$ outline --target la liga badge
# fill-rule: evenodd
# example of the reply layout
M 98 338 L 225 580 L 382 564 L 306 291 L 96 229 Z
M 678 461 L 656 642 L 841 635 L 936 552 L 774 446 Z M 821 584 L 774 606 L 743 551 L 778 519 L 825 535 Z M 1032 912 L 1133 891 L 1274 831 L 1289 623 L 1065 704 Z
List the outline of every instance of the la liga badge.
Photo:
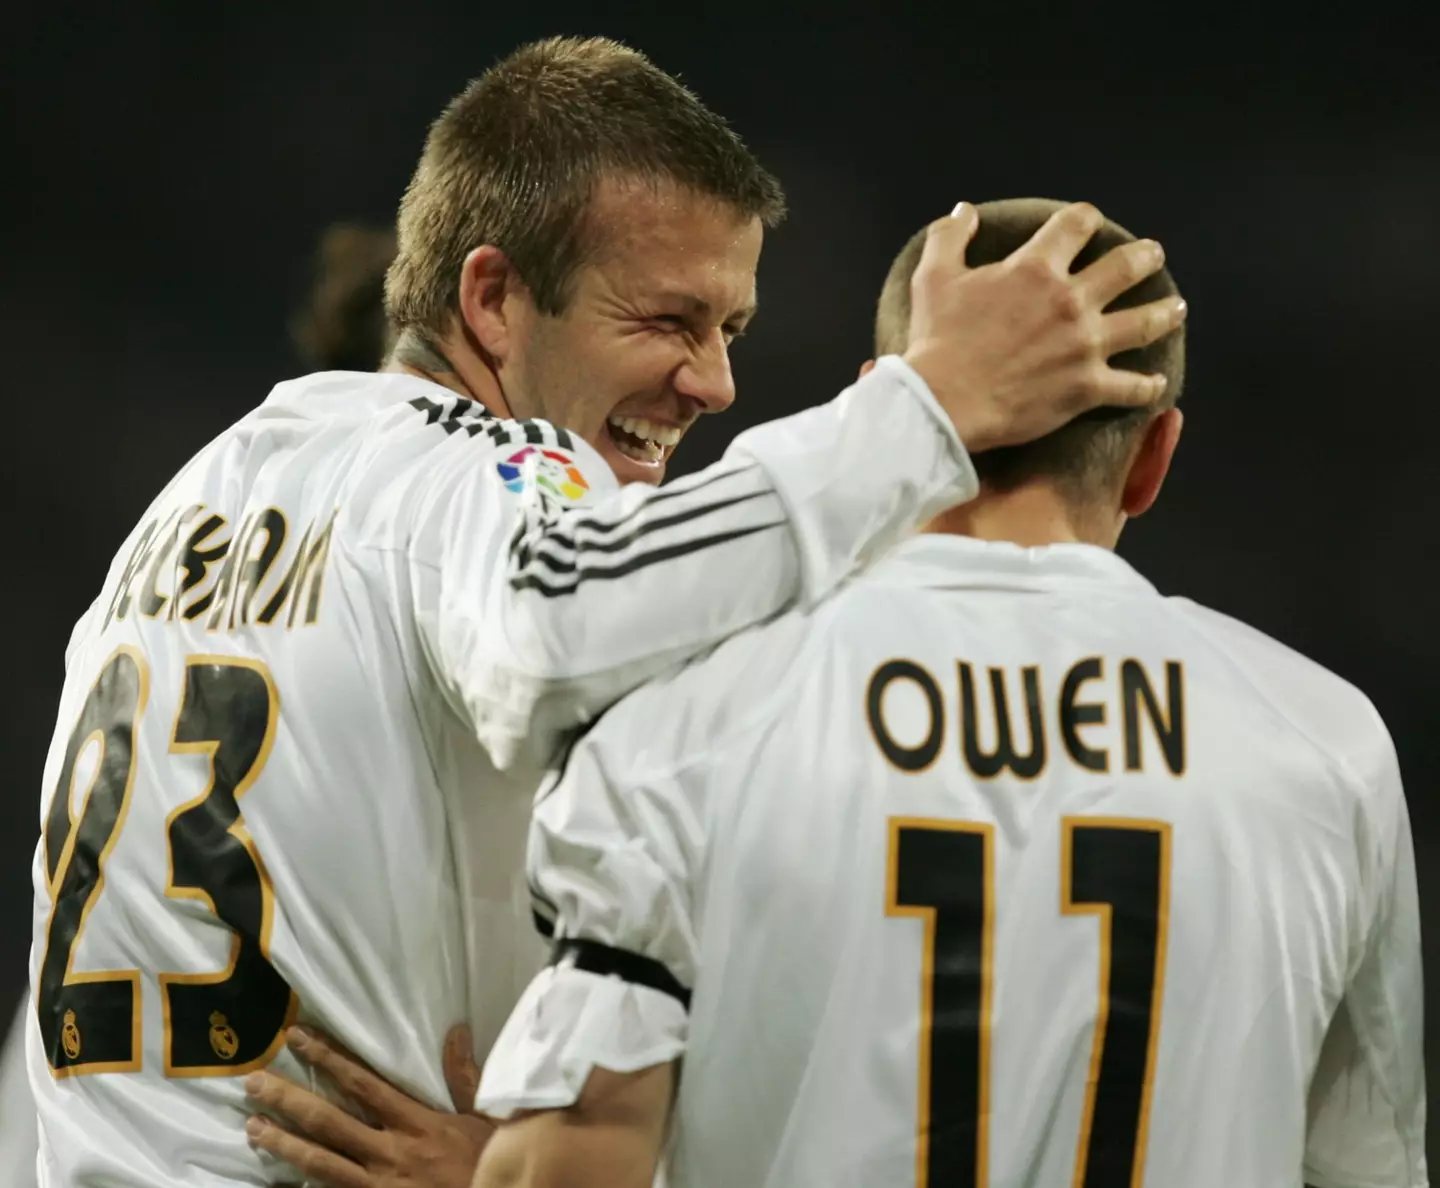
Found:
M 497 470 L 507 489 L 518 494 L 526 488 L 526 464 L 534 466 L 533 480 L 544 492 L 564 501 L 574 502 L 582 498 L 589 490 L 589 484 L 572 458 L 564 452 L 532 446 L 525 446 L 497 464 Z

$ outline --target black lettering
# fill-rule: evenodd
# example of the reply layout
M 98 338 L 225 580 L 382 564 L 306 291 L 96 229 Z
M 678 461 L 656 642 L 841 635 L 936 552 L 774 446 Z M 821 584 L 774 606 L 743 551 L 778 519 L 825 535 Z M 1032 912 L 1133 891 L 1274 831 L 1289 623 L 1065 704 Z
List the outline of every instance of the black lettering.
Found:
M 225 618 L 235 587 L 235 578 L 239 559 L 245 555 L 256 516 L 246 516 L 239 529 L 235 534 L 220 569 L 212 595 L 213 608 L 205 630 L 214 630 L 220 627 Z
M 128 587 L 148 550 L 150 541 L 158 525 L 159 521 L 152 521 L 143 528 L 139 539 L 125 565 L 118 583 L 113 593 L 102 630 L 108 627 L 112 621 L 122 621 L 128 609 Z
M 203 582 L 211 566 L 223 560 L 228 553 L 232 538 L 224 538 L 210 547 L 204 547 L 213 535 L 228 524 L 226 517 L 211 513 L 192 531 L 179 558 L 179 565 L 185 573 L 179 592 L 171 601 L 170 619 L 174 618 L 181 596 L 188 593 Z M 192 622 L 207 610 L 214 598 L 214 589 L 184 608 L 183 618 Z
M 1143 700 L 1147 716 L 1153 727 L 1167 766 L 1173 774 L 1180 775 L 1185 767 L 1185 737 L 1183 671 L 1182 665 L 1175 661 L 1166 661 L 1167 705 L 1163 713 L 1149 677 L 1141 663 L 1133 659 L 1126 659 L 1121 666 L 1121 691 L 1124 710 L 1124 727 L 1127 771 L 1142 771 L 1142 752 L 1140 722 L 1140 705 Z
M 257 622 L 261 624 L 270 624 L 285 604 L 293 589 L 304 559 L 306 555 L 313 526 L 308 526 L 300 539 L 293 558 L 278 586 L 259 614 Z
M 867 690 L 867 718 L 874 738 L 885 757 L 900 770 L 913 773 L 924 770 L 933 763 L 941 748 L 944 731 L 944 708 L 940 691 L 933 677 L 922 666 L 907 660 L 891 660 L 880 666 L 872 676 Z M 917 747 L 907 748 L 896 742 L 886 727 L 883 715 L 883 698 L 888 687 L 894 680 L 910 680 L 918 685 L 926 697 L 930 716 L 930 726 L 925 739 Z
M 145 616 L 153 619 L 160 615 L 169 600 L 169 596 L 159 591 L 159 576 L 170 561 L 177 547 L 188 513 L 177 518 L 173 527 L 167 532 L 163 541 L 156 551 L 139 598 L 139 610 Z
M 294 590 L 294 596 L 287 619 L 287 627 L 294 626 L 297 613 L 308 583 L 308 602 L 304 622 L 312 625 L 317 619 L 331 536 L 335 517 L 333 512 L 331 517 L 305 554 L 296 557 L 298 567 Z
M 228 622 L 229 627 L 234 628 L 238 606 L 240 624 L 249 624 L 250 610 L 258 588 L 279 554 L 285 539 L 287 526 L 284 514 L 272 506 L 260 514 L 244 543 L 243 558 L 239 566 Z M 254 543 L 262 529 L 266 535 L 258 556 L 252 556 Z
M 1079 726 L 1104 723 L 1107 709 L 1103 703 L 1076 703 L 1084 682 L 1103 678 L 1104 667 L 1102 658 L 1092 657 L 1078 662 L 1070 668 L 1064 679 L 1060 696 L 1059 719 L 1063 743 L 1070 758 L 1081 767 L 1094 772 L 1107 772 L 1110 768 L 1108 751 L 1089 747 L 1080 739 Z
M 155 520 L 146 525 L 122 572 L 122 576 L 113 596 L 105 624 L 107 628 L 112 619 L 117 622 L 123 621 L 128 614 L 131 603 L 131 587 L 141 572 L 150 562 L 162 535 L 168 532 L 172 523 L 178 519 L 178 513 L 172 513 L 163 520 Z
M 989 673 L 996 726 L 996 747 L 989 755 L 981 747 L 978 728 L 977 700 L 971 664 L 961 661 L 959 665 L 962 708 L 962 734 L 965 759 L 972 772 L 981 779 L 993 779 L 1008 767 L 1020 779 L 1034 779 L 1043 769 L 1047 757 L 1040 695 L 1038 667 L 1030 666 L 1022 669 L 1028 727 L 1030 734 L 1030 751 L 1026 756 L 1018 754 L 1013 743 L 1004 670 L 991 667 Z

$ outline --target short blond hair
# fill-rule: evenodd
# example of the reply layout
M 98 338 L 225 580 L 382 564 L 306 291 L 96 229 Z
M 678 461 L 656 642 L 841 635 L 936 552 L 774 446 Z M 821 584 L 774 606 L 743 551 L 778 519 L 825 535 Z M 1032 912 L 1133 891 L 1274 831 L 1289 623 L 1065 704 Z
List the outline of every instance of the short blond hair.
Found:
M 540 310 L 554 315 L 565 307 L 570 279 L 590 248 L 585 214 L 598 182 L 607 175 L 666 182 L 721 201 L 741 216 L 773 226 L 784 216 L 782 188 L 725 122 L 680 83 L 635 50 L 608 39 L 553 38 L 522 47 L 487 70 L 452 101 L 430 129 L 423 154 L 402 201 L 398 222 L 399 250 L 386 282 L 387 311 L 396 328 L 442 334 L 457 309 L 461 267 L 470 250 L 487 243 L 501 249 L 519 272 Z

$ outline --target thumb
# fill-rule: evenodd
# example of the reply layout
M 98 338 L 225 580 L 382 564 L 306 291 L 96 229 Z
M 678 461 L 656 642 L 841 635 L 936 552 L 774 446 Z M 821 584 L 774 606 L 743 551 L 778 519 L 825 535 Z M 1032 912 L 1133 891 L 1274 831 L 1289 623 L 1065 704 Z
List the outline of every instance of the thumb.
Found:
M 442 1060 L 445 1079 L 456 1113 L 467 1114 L 473 1112 L 480 1079 L 480 1068 L 474 1057 L 472 1033 L 467 1024 L 461 1023 L 451 1028 L 445 1039 Z
M 973 204 L 961 201 L 954 209 L 951 214 L 930 224 L 921 258 L 916 270 L 918 273 L 940 267 L 952 272 L 965 270 L 965 253 L 979 226 L 978 212 Z

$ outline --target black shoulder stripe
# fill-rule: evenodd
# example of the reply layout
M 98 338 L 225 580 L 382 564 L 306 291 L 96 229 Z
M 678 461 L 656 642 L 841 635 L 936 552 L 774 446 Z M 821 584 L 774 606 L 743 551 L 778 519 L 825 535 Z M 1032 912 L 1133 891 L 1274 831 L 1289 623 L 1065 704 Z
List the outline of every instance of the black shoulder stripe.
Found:
M 638 953 L 579 938 L 563 938 L 555 942 L 549 965 L 573 968 L 603 976 L 615 976 L 632 984 L 645 986 L 673 997 L 688 1011 L 691 1003 L 691 991 L 682 985 L 662 963 Z
M 619 565 L 608 568 L 586 567 L 574 580 L 562 585 L 552 585 L 531 573 L 510 578 L 511 588 L 517 590 L 534 589 L 543 597 L 561 597 L 572 593 L 585 581 L 615 580 L 652 565 L 736 540 L 754 533 L 786 525 L 787 521 L 781 520 L 682 542 L 637 556 Z
M 580 557 L 596 554 L 608 554 L 622 551 L 650 534 L 709 515 L 763 496 L 768 493 L 757 491 L 730 499 L 662 517 L 640 526 L 624 536 L 594 541 L 569 542 L 555 539 L 558 533 L 551 532 L 536 544 L 553 543 L 568 545 Z M 536 560 L 544 561 L 549 570 L 558 574 L 573 572 L 578 564 L 573 560 L 561 560 L 536 551 Z
M 560 448 L 570 451 L 574 450 L 574 443 L 571 434 L 565 429 L 557 425 L 555 427 L 555 433 L 556 441 Z
M 659 504 L 681 496 L 690 494 L 716 483 L 745 474 L 758 468 L 754 464 L 717 475 L 707 475 L 703 472 L 679 480 L 648 495 L 646 499 L 620 518 L 607 521 L 594 516 L 575 517 L 566 522 L 563 543 L 570 543 L 574 532 L 585 530 L 607 533 L 615 531 Z

